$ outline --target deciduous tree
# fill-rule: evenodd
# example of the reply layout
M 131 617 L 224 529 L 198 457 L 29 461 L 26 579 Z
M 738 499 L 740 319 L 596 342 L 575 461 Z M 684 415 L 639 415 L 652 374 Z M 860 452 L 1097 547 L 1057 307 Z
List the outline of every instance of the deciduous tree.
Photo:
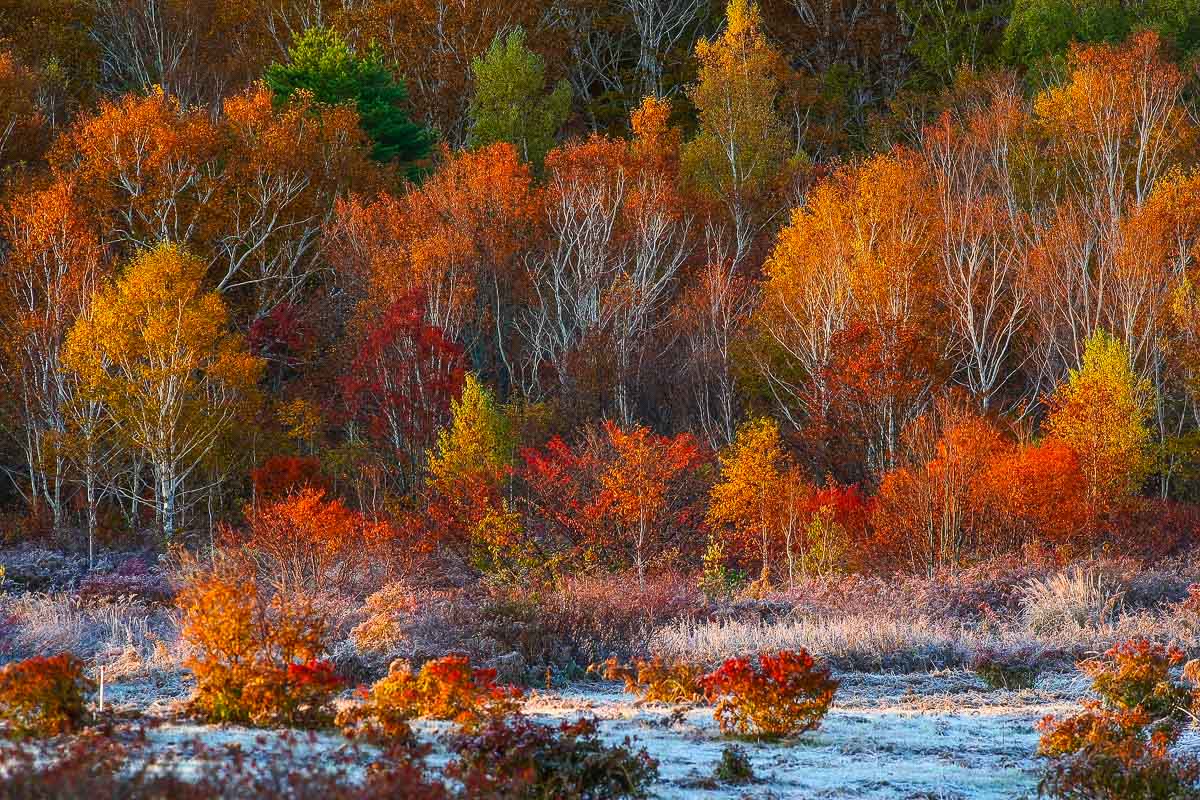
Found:
M 115 428 L 115 433 L 152 468 L 155 512 L 167 540 L 173 539 L 193 494 L 188 483 L 234 421 L 245 416 L 256 400 L 255 386 L 263 365 L 260 360 L 248 354 L 242 338 L 228 330 L 228 310 L 219 295 L 203 290 L 204 262 L 174 245 L 163 244 L 134 258 L 116 283 L 99 291 L 87 312 L 74 323 L 67 340 L 63 363 L 78 376 L 84 393 L 100 399 Z

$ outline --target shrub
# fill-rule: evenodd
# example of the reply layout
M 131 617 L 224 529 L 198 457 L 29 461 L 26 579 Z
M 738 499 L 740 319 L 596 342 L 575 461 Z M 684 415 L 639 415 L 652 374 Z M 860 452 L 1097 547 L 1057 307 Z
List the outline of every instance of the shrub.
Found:
M 633 752 L 627 739 L 623 745 L 608 746 L 599 738 L 595 721 L 587 719 L 564 723 L 556 728 L 537 724 L 522 716 L 511 720 L 494 719 L 476 733 L 460 735 L 453 745 L 459 757 L 447 767 L 447 775 L 462 782 L 466 798 L 505 800 L 611 800 L 646 797 L 648 788 L 657 777 L 657 764 L 644 750 Z
M 266 600 L 249 571 L 230 561 L 227 572 L 217 568 L 196 574 L 180 594 L 177 602 L 183 613 L 181 635 L 194 651 L 184 664 L 195 676 L 198 686 L 190 704 L 192 712 L 209 721 L 319 728 L 332 722 L 331 702 L 340 682 L 329 663 L 319 659 L 325 649 L 328 622 L 310 600 L 276 595 Z
M 519 708 L 522 692 L 516 687 L 495 684 L 495 669 L 472 669 L 468 657 L 453 655 L 427 662 L 415 675 L 407 665 L 400 666 L 363 693 L 365 702 L 360 708 L 348 712 L 339 718 L 351 731 L 388 739 L 403 739 L 409 736 L 408 720 L 419 718 L 450 720 L 468 728 L 476 726 L 484 719 L 501 717 L 515 713 Z
M 755 782 L 756 778 L 751 762 L 743 749 L 736 746 L 726 746 L 722 752 L 721 758 L 714 770 L 714 779 L 720 783 L 738 785 Z
M 53 656 L 31 658 L 7 665 L 0 672 L 0 718 L 5 724 L 4 734 L 12 739 L 40 738 L 69 733 L 78 729 L 87 718 L 86 694 L 94 688 L 93 683 L 83 674 L 83 663 L 71 654 L 64 653 Z
M 1016 690 L 1033 688 L 1039 671 L 1038 653 L 1031 650 L 1021 650 L 1011 653 L 1007 653 L 988 648 L 976 653 L 971 662 L 971 668 L 990 689 Z
M 387 546 L 393 536 L 391 528 L 348 508 L 338 498 L 328 499 L 321 490 L 308 488 L 276 501 L 246 508 L 249 530 L 240 532 L 229 529 L 224 530 L 224 540 L 243 548 L 245 554 L 256 566 L 260 574 L 282 593 L 304 591 L 319 595 L 333 590 L 363 585 L 373 569 L 385 561 Z
M 1041 783 L 1042 794 L 1059 798 L 1161 799 L 1199 797 L 1200 766 L 1193 759 L 1173 757 L 1169 750 L 1181 731 L 1180 723 L 1189 716 L 1193 691 L 1174 680 L 1171 670 L 1183 661 L 1182 651 L 1141 640 L 1134 640 L 1116 645 L 1099 658 L 1081 662 L 1079 666 L 1090 678 L 1101 701 L 1088 701 L 1082 713 L 1060 720 L 1048 716 L 1039 726 L 1042 731 L 1039 754 L 1050 759 Z
M 1166 647 L 1141 639 L 1120 643 L 1109 649 L 1102 658 L 1085 660 L 1078 665 L 1092 680 L 1094 690 L 1109 707 L 1123 711 L 1141 708 L 1154 720 L 1184 720 L 1192 703 L 1192 689 L 1172 680 L 1171 669 L 1183 663 L 1184 653 L 1176 647 Z
M 149 752 L 147 740 L 139 736 L 114 736 L 88 733 L 55 742 L 53 749 L 36 750 L 12 744 L 0 751 L 0 760 L 5 766 L 0 778 L 0 796 L 8 800 L 240 800 L 367 800 L 384 797 L 411 800 L 450 800 L 453 796 L 441 782 L 427 777 L 421 762 L 408 749 L 366 753 L 352 745 L 313 756 L 303 741 L 287 735 L 280 737 L 278 748 L 253 758 L 235 748 L 208 747 L 199 738 L 187 743 L 188 758 L 181 761 Z M 372 764 L 364 779 L 362 765 L 368 758 Z
M 367 617 L 350 632 L 358 652 L 384 654 L 391 653 L 407 639 L 402 625 L 410 620 L 416 607 L 411 591 L 403 584 L 393 582 L 386 585 L 366 598 L 364 606 Z
M 782 650 L 773 655 L 768 653 L 760 654 L 757 667 L 748 658 L 732 658 L 702 680 L 707 699 L 716 702 L 715 716 L 723 733 L 768 738 L 775 738 L 799 734 L 817 728 L 829 709 L 839 684 L 831 678 L 827 667 L 818 667 L 806 649 L 795 651 Z
M 1083 735 L 1079 741 L 1071 743 L 1065 738 L 1057 740 L 1055 746 L 1070 748 L 1054 757 L 1045 771 L 1039 784 L 1039 793 L 1044 796 L 1069 800 L 1175 800 L 1200 797 L 1200 765 L 1192 758 L 1171 756 L 1166 738 L 1160 737 L 1146 741 L 1102 713 L 1085 722 L 1073 717 L 1070 726 Z M 1064 725 L 1060 724 L 1050 733 L 1059 735 Z
M 704 697 L 704 690 L 701 682 L 704 676 L 703 668 L 684 662 L 667 663 L 657 654 L 650 660 L 636 659 L 629 665 L 621 664 L 614 655 L 604 662 L 590 665 L 587 672 L 601 675 L 606 680 L 622 680 L 628 693 L 640 695 L 644 699 L 652 702 L 689 703 L 701 701 Z

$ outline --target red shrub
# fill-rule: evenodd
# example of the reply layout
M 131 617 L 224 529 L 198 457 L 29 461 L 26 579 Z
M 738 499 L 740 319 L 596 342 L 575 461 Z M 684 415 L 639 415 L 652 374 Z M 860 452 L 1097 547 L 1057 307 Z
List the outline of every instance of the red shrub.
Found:
M 303 489 L 329 490 L 329 482 L 323 474 L 320 461 L 314 457 L 292 456 L 273 456 L 251 472 L 251 476 L 256 496 L 260 501 L 280 499 Z
M 0 672 L 0 720 L 6 723 L 4 734 L 10 738 L 46 737 L 73 732 L 81 726 L 87 717 L 85 702 L 86 694 L 93 689 L 93 683 L 83 675 L 83 663 L 72 654 L 63 653 L 55 656 L 31 658 L 5 666 Z
M 805 649 L 797 651 L 780 651 L 776 654 L 760 654 L 757 667 L 748 658 L 732 658 L 702 680 L 707 698 L 717 703 L 714 715 L 724 733 L 772 738 L 799 734 L 817 728 L 830 707 L 839 684 L 831 678 L 828 668 L 818 666 Z

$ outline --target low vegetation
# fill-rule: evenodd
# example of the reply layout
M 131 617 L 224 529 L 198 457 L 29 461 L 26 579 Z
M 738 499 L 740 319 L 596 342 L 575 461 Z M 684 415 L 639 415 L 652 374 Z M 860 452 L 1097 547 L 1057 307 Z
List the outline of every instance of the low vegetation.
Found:
M 603 663 L 589 665 L 587 672 L 598 675 L 606 680 L 619 680 L 624 682 L 625 691 L 637 695 L 650 702 L 681 703 L 692 703 L 704 699 L 705 693 L 702 683 L 705 672 L 702 667 L 682 662 L 666 663 L 662 657 L 657 655 L 648 660 L 636 659 L 629 665 L 622 664 L 613 656 Z
M 798 735 L 818 727 L 831 706 L 839 684 L 831 676 L 828 668 L 819 665 L 806 650 L 760 654 L 756 662 L 747 658 L 731 658 L 701 680 L 706 698 L 715 704 L 714 714 L 722 733 L 771 739 Z
M 1080 670 L 1090 677 L 1099 700 L 1087 701 L 1083 713 L 1062 719 L 1047 718 L 1041 725 L 1043 732 L 1038 752 L 1049 760 L 1040 788 L 1048 797 L 1144 800 L 1195 797 L 1200 785 L 1200 764 L 1192 756 L 1173 753 L 1171 749 L 1196 706 L 1195 670 L 1184 670 L 1193 680 L 1183 684 L 1179 671 L 1184 655 L 1179 649 L 1153 644 L 1145 640 L 1133 640 L 1114 646 L 1101 657 L 1080 662 Z
M 10 663 L 0 670 L 0 723 L 3 735 L 11 739 L 41 738 L 77 732 L 90 717 L 86 703 L 89 693 L 96 687 L 85 675 L 83 662 L 72 654 L 62 653 L 54 656 L 36 657 Z
M 650 786 L 657 777 L 658 765 L 646 752 L 633 750 L 629 742 L 608 746 L 598 736 L 596 722 L 587 719 L 563 723 L 556 729 L 518 717 L 510 720 L 494 719 L 477 731 L 461 735 L 453 743 L 459 759 L 451 765 L 447 773 L 463 784 L 465 795 L 470 798 L 508 798 L 512 800 L 547 800 L 552 797 L 567 800 L 616 800 L 648 797 Z

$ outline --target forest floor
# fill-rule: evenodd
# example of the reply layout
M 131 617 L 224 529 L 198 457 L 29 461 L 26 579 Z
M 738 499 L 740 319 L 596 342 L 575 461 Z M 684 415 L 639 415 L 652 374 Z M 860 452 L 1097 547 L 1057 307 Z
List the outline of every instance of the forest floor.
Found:
M 723 786 L 708 780 L 730 739 L 719 734 L 709 707 L 643 703 L 608 683 L 577 684 L 552 691 L 536 690 L 529 693 L 524 712 L 536 721 L 551 723 L 593 715 L 605 740 L 616 743 L 628 738 L 660 762 L 660 776 L 653 793 L 660 798 L 863 798 L 1016 800 L 1038 796 L 1037 722 L 1048 714 L 1073 713 L 1088 687 L 1077 675 L 1043 674 L 1034 690 L 987 690 L 972 673 L 956 670 L 923 674 L 840 673 L 842 684 L 834 706 L 819 729 L 792 740 L 774 743 L 738 742 L 751 761 L 757 781 L 742 786 Z M 174 712 L 188 688 L 179 679 L 161 675 L 157 683 L 145 681 L 111 686 L 107 695 L 115 710 L 138 711 L 156 723 L 148 726 L 149 752 L 184 771 L 201 768 L 196 745 L 221 750 L 232 746 L 254 759 L 276 759 L 284 752 L 292 759 L 316 765 L 347 743 L 336 733 L 296 738 L 280 732 L 203 725 L 183 720 Z M 418 722 L 414 727 L 420 737 L 435 747 L 427 763 L 435 772 L 450 758 L 440 735 L 449 730 L 447 723 Z M 1200 746 L 1199 736 L 1188 735 L 1184 747 Z

